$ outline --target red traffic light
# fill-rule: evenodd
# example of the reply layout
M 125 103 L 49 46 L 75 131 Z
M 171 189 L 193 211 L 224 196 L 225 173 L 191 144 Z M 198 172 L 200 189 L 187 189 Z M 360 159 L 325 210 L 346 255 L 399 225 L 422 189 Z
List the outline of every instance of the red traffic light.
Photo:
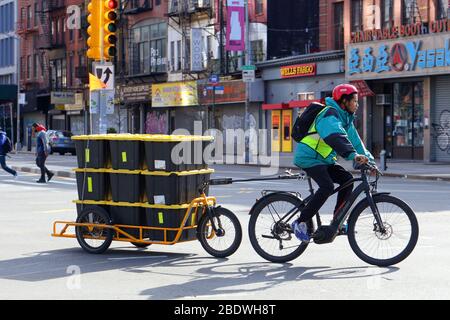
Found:
M 115 0 L 107 0 L 106 3 L 108 8 L 112 9 L 116 9 L 118 6 L 118 2 Z

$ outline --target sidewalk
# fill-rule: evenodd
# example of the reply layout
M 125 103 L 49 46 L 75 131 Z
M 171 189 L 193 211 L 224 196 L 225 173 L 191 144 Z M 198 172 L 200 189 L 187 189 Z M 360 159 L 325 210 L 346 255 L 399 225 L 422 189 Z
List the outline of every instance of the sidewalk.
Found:
M 397 177 L 409 179 L 434 180 L 437 181 L 450 181 L 450 163 L 435 163 L 425 164 L 422 162 L 388 160 L 387 165 L 387 169 L 383 174 L 387 177 Z M 50 155 L 45 165 L 59 177 L 75 178 L 75 174 L 72 169 L 77 167 L 77 157 L 68 155 L 63 156 L 57 155 Z M 40 170 L 36 167 L 34 154 L 27 152 L 21 152 L 18 154 L 11 154 L 11 159 L 7 158 L 8 165 L 19 172 L 28 172 L 40 174 Z M 280 154 L 279 167 L 282 169 L 299 169 L 293 163 L 293 155 L 289 154 Z M 340 160 L 339 163 L 348 170 L 354 173 L 359 173 L 352 169 L 352 162 L 343 160 Z M 247 166 L 261 166 L 256 164 L 247 164 Z M 377 163 L 380 168 L 378 158 Z
M 394 160 L 388 159 L 386 171 L 383 172 L 383 175 L 389 177 L 398 177 L 410 179 L 435 180 L 438 181 L 450 181 L 450 163 L 432 163 L 426 164 L 422 161 L 400 160 Z M 294 154 L 280 154 L 279 168 L 298 169 L 293 163 Z M 358 173 L 360 172 L 353 169 L 351 161 L 347 161 L 343 159 L 339 159 L 338 161 L 345 169 L 350 171 L 353 173 Z M 379 159 L 376 159 L 377 165 L 380 169 L 381 167 Z

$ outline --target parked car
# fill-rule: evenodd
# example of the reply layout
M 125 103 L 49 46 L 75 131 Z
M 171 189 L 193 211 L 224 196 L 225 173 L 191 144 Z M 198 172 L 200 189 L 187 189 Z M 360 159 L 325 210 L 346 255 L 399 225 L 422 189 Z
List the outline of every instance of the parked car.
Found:
M 76 155 L 75 142 L 70 138 L 74 135 L 70 131 L 52 130 L 48 130 L 47 133 L 48 138 L 50 147 L 50 154 L 57 153 L 63 155 L 66 153 L 71 153 L 72 155 Z

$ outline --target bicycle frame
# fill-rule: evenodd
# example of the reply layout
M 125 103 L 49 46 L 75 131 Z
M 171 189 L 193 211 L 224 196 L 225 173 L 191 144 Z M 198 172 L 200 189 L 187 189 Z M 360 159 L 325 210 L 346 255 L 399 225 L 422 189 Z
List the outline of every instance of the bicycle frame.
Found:
M 373 199 L 372 193 L 370 188 L 371 184 L 368 180 L 365 170 L 361 170 L 361 178 L 353 178 L 343 185 L 335 189 L 332 194 L 334 194 L 348 187 L 355 182 L 361 181 L 361 183 L 355 188 L 347 201 L 335 214 L 336 218 L 332 220 L 331 227 L 338 231 L 347 219 L 350 213 L 350 209 L 358 198 L 360 194 L 364 192 L 377 222 L 379 226 L 383 227 L 383 224 L 377 207 Z M 312 186 L 311 178 L 308 177 L 308 180 L 310 195 L 303 200 L 302 206 L 293 208 L 279 220 L 282 221 L 288 222 L 310 201 L 314 194 L 314 190 Z M 316 216 L 318 227 L 321 226 L 320 214 L 318 212 Z

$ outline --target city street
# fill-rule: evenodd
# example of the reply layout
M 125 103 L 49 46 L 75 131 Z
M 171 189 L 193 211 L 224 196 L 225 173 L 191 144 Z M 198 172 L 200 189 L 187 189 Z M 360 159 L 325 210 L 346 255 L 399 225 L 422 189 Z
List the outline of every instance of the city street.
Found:
M 171 246 L 154 245 L 143 250 L 126 243 L 114 243 L 108 251 L 101 255 L 91 255 L 84 252 L 75 239 L 51 238 L 52 222 L 58 220 L 72 221 L 77 217 L 73 201 L 77 196 L 75 179 L 56 178 L 46 185 L 36 184 L 37 174 L 23 173 L 17 181 L 0 170 L 0 288 L 0 299 L 222 299 L 231 300 L 262 299 L 266 300 L 287 299 L 450 299 L 450 276 L 447 269 L 450 264 L 450 240 L 448 236 L 450 211 L 449 182 L 406 180 L 398 178 L 381 178 L 379 191 L 388 191 L 407 202 L 416 212 L 420 227 L 419 241 L 412 255 L 400 264 L 390 268 L 371 267 L 357 258 L 344 237 L 338 237 L 334 243 L 320 246 L 312 243 L 302 256 L 288 264 L 273 264 L 265 261 L 255 253 L 248 240 L 247 227 L 249 210 L 263 189 L 295 190 L 307 195 L 307 184 L 302 181 L 283 181 L 253 182 L 211 187 L 210 194 L 216 196 L 219 203 L 237 214 L 243 229 L 243 241 L 239 250 L 226 260 L 210 257 L 197 241 Z M 239 166 L 214 166 L 216 172 L 213 177 L 251 178 L 259 176 L 259 168 Z M 321 210 L 324 223 L 328 222 L 336 200 L 333 196 Z

